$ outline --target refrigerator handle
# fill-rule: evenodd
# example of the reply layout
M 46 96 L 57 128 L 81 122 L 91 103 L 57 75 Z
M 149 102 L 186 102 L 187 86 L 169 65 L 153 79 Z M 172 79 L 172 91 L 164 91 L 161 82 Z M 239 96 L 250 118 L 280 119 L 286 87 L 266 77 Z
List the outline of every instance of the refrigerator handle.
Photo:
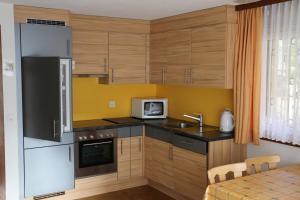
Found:
M 61 135 L 65 132 L 71 132 L 72 130 L 72 126 L 71 99 L 71 84 L 72 64 L 72 60 L 70 59 L 61 59 L 60 62 L 60 79 L 61 87 L 60 85 L 61 97 Z

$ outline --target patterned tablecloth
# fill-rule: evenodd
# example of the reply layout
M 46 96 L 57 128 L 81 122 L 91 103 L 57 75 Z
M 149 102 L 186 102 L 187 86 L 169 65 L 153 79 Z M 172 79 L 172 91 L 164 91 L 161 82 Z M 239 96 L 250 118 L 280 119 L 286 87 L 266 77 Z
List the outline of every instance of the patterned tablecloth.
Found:
M 300 200 L 300 165 L 294 165 L 296 166 L 291 166 L 268 171 L 261 173 L 243 177 L 237 178 L 236 179 L 219 183 L 210 185 L 207 188 L 206 193 L 204 199 L 207 200 Z

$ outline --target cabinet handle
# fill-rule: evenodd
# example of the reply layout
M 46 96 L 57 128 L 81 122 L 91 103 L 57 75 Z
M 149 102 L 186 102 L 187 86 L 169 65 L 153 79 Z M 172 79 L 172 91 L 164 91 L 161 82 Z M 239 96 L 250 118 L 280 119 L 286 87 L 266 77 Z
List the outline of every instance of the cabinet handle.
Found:
M 71 146 L 69 146 L 69 147 L 69 161 L 72 162 L 72 158 L 71 151 L 72 153 Z
M 53 120 L 53 137 L 56 138 L 56 120 Z
M 121 140 L 121 156 L 123 153 L 123 140 Z
M 192 68 L 190 68 L 189 71 L 189 76 L 190 84 L 193 84 L 192 73 Z
M 185 69 L 184 72 L 184 83 L 187 84 L 187 69 Z
M 165 79 L 165 75 L 166 69 L 164 66 L 163 68 L 162 75 L 163 73 L 162 78 L 163 79 L 162 82 L 164 85 L 166 81 Z
M 114 81 L 114 70 L 113 67 L 111 71 L 112 73 L 111 80 L 113 84 Z
M 143 151 L 142 150 L 142 142 L 140 137 L 139 139 L 139 152 Z
M 67 52 L 66 52 L 68 57 L 69 55 L 70 57 L 70 40 L 67 40 L 67 49 L 66 47 Z
M 107 72 L 107 58 L 104 58 L 104 71 Z

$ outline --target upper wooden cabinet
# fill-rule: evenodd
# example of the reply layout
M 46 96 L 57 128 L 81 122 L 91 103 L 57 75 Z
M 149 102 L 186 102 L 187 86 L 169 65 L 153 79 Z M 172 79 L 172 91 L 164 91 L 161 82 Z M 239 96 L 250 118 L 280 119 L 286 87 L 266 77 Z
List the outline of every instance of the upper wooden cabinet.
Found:
M 148 61 L 147 56 L 148 52 L 147 35 L 149 32 L 150 25 L 148 21 L 140 20 L 134 20 L 114 18 L 77 15 L 71 15 L 71 23 L 73 31 L 73 57 L 75 61 L 75 67 L 72 72 L 77 75 L 103 75 L 107 74 L 109 77 L 109 83 L 113 84 L 124 83 L 147 83 L 147 71 Z
M 193 12 L 172 17 L 156 20 L 151 23 L 150 47 L 150 82 L 153 83 L 177 85 L 191 85 L 207 87 L 222 88 L 233 88 L 233 70 L 234 48 L 236 25 L 236 14 L 232 6 L 223 6 L 221 7 Z
M 171 31 L 167 33 L 166 44 L 167 42 L 166 49 L 166 59 L 168 64 L 174 64 L 179 65 L 190 64 L 191 62 L 191 31 L 188 29 L 184 30 L 181 30 Z
M 110 83 L 145 83 L 146 81 L 146 34 L 113 33 L 109 33 L 109 59 L 110 79 Z
M 108 32 L 85 31 L 73 29 L 73 58 L 75 61 L 75 65 L 73 69 L 73 74 L 95 74 L 108 73 Z

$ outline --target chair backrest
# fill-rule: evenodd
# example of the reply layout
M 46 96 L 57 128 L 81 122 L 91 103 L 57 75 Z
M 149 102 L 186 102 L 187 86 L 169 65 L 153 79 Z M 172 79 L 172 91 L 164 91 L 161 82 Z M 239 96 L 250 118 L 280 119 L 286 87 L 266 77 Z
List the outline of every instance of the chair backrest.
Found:
M 263 164 L 267 164 L 269 170 L 270 169 L 276 169 L 277 165 L 280 161 L 280 156 L 276 155 L 272 155 L 274 156 L 266 156 L 251 158 L 246 159 L 245 161 L 247 165 L 247 172 L 248 174 L 252 174 L 254 167 L 255 173 L 260 173 L 262 170 Z
M 229 172 L 233 172 L 234 178 L 240 177 L 243 175 L 243 171 L 246 171 L 247 168 L 246 163 L 233 163 L 235 164 L 230 164 L 213 168 L 209 170 L 208 171 L 208 177 L 211 184 L 213 184 L 217 181 L 215 181 L 217 175 L 219 177 L 219 181 L 221 182 L 226 180 L 226 176 Z

